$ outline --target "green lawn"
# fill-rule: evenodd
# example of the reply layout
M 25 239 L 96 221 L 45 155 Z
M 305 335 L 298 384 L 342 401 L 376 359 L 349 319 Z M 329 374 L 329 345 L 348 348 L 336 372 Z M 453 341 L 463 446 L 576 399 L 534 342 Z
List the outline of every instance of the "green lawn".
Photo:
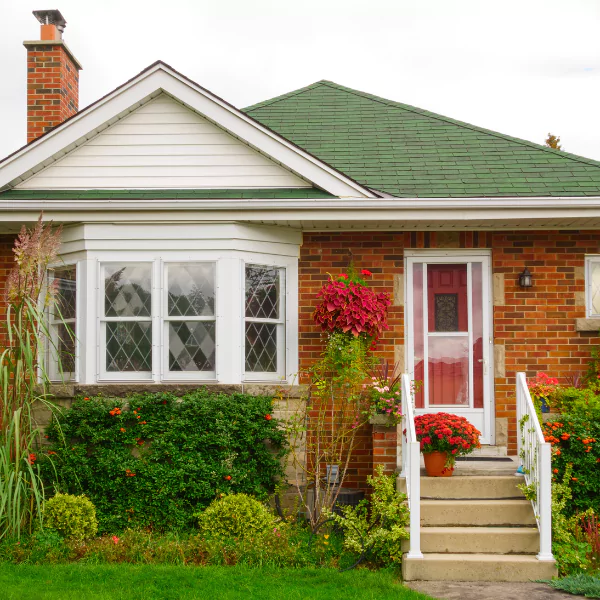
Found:
M 391 573 L 358 570 L 342 573 L 329 569 L 279 569 L 268 570 L 233 567 L 188 567 L 120 564 L 116 565 L 19 565 L 1 564 L 0 569 L 0 595 L 5 600 L 176 600 L 207 599 L 214 600 L 247 599 L 284 600 L 289 599 L 316 600 L 336 598 L 347 600 L 427 600 L 428 597 L 403 587 Z

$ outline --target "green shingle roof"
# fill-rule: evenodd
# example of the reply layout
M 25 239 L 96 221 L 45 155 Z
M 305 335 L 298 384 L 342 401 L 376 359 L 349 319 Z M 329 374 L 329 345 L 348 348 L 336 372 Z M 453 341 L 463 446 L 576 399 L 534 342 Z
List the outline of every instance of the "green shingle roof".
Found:
M 270 188 L 268 189 L 219 189 L 209 190 L 205 189 L 153 190 L 18 190 L 12 189 L 0 193 L 0 201 L 15 199 L 66 200 L 89 199 L 119 199 L 123 200 L 134 199 L 289 199 L 335 198 L 329 193 L 316 188 L 300 188 L 278 189 Z
M 246 108 L 244 112 L 365 186 L 401 197 L 600 196 L 600 162 L 555 150 L 448 118 L 431 112 L 355 90 L 327 81 L 321 81 L 309 86 Z

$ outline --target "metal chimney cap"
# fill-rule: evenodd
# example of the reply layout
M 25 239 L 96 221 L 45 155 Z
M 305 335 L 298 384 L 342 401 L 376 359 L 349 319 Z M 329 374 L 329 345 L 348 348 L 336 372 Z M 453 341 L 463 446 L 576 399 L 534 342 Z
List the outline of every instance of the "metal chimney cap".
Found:
M 33 11 L 33 14 L 39 22 L 43 25 L 52 24 L 56 26 L 61 33 L 63 32 L 67 23 L 59 10 L 55 9 L 54 10 L 41 10 Z

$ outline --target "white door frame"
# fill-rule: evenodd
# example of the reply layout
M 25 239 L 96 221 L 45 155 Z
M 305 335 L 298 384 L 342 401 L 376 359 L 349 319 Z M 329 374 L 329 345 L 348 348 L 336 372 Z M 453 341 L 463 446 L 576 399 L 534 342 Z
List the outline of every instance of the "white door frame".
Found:
M 469 419 L 469 415 L 474 416 L 483 414 L 481 444 L 495 444 L 495 420 L 493 352 L 493 315 L 492 294 L 491 251 L 483 249 L 438 250 L 434 249 L 420 249 L 404 251 L 405 280 L 405 367 L 410 376 L 414 378 L 413 282 L 413 265 L 418 263 L 425 264 L 441 264 L 480 263 L 482 268 L 483 352 L 484 367 L 483 372 L 483 409 L 438 406 L 436 410 L 451 410 Z M 430 409 L 414 409 L 417 414 L 435 411 Z M 469 329 L 471 332 L 471 306 L 469 301 Z M 428 323 L 428 315 L 423 314 L 424 323 Z M 470 281 L 469 276 L 469 299 L 471 298 Z M 424 286 L 423 294 L 428 294 Z

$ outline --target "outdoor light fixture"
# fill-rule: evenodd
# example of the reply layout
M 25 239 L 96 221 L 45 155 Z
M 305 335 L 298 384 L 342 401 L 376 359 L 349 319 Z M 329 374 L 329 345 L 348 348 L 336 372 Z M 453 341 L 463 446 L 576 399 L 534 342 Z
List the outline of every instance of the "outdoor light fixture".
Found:
M 531 274 L 527 268 L 525 268 L 523 272 L 519 275 L 519 285 L 523 288 L 527 288 L 532 287 L 532 278 Z

